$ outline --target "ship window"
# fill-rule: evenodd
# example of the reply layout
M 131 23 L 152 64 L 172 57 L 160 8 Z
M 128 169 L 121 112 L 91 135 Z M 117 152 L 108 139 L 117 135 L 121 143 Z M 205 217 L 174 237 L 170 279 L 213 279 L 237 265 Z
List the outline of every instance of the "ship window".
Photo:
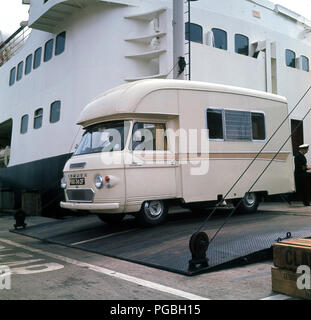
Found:
M 60 101 L 56 101 L 51 104 L 50 113 L 50 122 L 53 123 L 58 122 L 60 119 L 60 113 L 61 103 Z
M 34 114 L 34 129 L 37 129 L 41 127 L 42 125 L 43 114 L 43 110 L 44 109 L 40 108 L 36 110 Z
M 35 69 L 39 67 L 41 63 L 41 59 L 42 49 L 41 47 L 37 49 L 34 54 L 34 60 L 33 69 Z
M 248 56 L 249 54 L 249 41 L 248 37 L 245 36 L 240 34 L 236 34 L 235 37 L 235 51 L 236 53 Z
M 223 125 L 222 114 L 222 110 L 212 109 L 208 109 L 207 112 L 207 127 L 209 134 L 209 138 L 212 139 L 223 139 Z
M 64 52 L 65 48 L 66 33 L 65 31 L 61 33 L 56 37 L 56 38 L 55 55 L 58 55 Z
M 23 61 L 19 63 L 17 67 L 17 76 L 16 80 L 18 81 L 22 78 L 23 72 L 23 67 L 24 63 Z
M 188 22 L 186 23 L 185 24 L 185 39 L 189 41 L 189 39 L 194 42 L 203 43 L 203 35 L 202 28 L 200 25 L 192 23 L 190 23 L 190 29 L 189 26 L 189 22 Z
M 28 128 L 28 121 L 29 117 L 28 115 L 24 115 L 21 120 L 21 128 L 20 130 L 21 134 L 25 134 L 27 132 Z
M 308 73 L 309 69 L 309 59 L 307 57 L 303 56 L 301 56 L 302 64 L 302 70 L 307 71 Z
M 44 58 L 44 62 L 45 62 L 49 61 L 52 57 L 53 53 L 53 47 L 54 39 L 52 39 L 50 40 L 45 43 Z
M 164 123 L 148 123 L 136 122 L 133 129 L 132 140 L 132 150 L 154 150 L 152 151 L 161 150 L 167 150 L 166 127 Z M 141 141 L 134 141 L 134 136 L 136 132 L 140 132 L 142 139 Z
M 31 54 L 27 56 L 26 60 L 25 71 L 25 75 L 29 74 L 31 72 L 32 64 L 32 54 Z
M 227 50 L 227 32 L 223 30 L 215 28 L 212 29 L 212 30 L 214 38 L 214 42 L 213 46 L 220 49 Z
M 10 72 L 10 76 L 9 85 L 11 86 L 15 83 L 16 67 L 12 68 Z
M 264 114 L 260 113 L 253 113 L 251 114 L 252 120 L 252 130 L 253 140 L 265 140 L 265 119 Z
M 287 48 L 285 53 L 286 55 L 286 66 L 294 68 L 296 67 L 296 55 L 294 51 L 288 49 Z

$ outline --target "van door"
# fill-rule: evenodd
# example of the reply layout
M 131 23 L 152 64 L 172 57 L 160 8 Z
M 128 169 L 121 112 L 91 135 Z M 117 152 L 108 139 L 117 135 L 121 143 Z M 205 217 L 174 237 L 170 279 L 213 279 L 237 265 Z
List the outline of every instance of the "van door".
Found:
M 143 202 L 149 200 L 160 200 L 174 198 L 176 197 L 176 167 L 175 154 L 168 149 L 166 133 L 166 122 L 137 121 L 133 126 L 131 141 L 128 153 L 125 159 L 126 193 L 126 208 L 128 212 L 134 212 L 139 211 Z

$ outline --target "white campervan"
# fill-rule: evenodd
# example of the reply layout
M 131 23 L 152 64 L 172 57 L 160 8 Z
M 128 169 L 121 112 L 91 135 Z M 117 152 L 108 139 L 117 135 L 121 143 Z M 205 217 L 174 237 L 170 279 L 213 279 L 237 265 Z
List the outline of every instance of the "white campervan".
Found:
M 287 119 L 265 147 L 265 144 L 289 113 L 286 98 L 263 92 L 227 86 L 190 81 L 172 80 L 143 80 L 117 87 L 102 94 L 85 107 L 78 122 L 85 130 L 82 140 L 73 156 L 65 165 L 62 186 L 65 190 L 66 201 L 61 203 L 61 207 L 76 210 L 85 210 L 97 214 L 104 222 L 121 221 L 125 214 L 136 214 L 143 223 L 150 225 L 158 224 L 163 221 L 167 214 L 169 204 L 174 200 L 190 206 L 199 203 L 215 202 L 221 200 L 252 161 L 252 165 L 225 198 L 234 202 L 244 197 L 241 208 L 248 212 L 256 211 L 260 198 L 264 195 L 269 195 L 294 192 L 292 149 L 290 140 L 278 154 L 279 149 L 290 135 L 289 121 Z M 272 160 L 272 163 L 251 190 L 247 192 L 257 178 Z M 262 153 L 257 154 L 263 148 Z

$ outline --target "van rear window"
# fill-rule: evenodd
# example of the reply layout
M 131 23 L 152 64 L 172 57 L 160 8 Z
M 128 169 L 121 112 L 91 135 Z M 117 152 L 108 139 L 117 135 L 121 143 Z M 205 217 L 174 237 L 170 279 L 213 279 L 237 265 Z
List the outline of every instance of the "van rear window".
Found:
M 210 109 L 208 109 L 207 112 L 207 128 L 209 131 L 209 138 L 212 139 L 223 139 L 223 127 L 222 114 L 222 110 Z

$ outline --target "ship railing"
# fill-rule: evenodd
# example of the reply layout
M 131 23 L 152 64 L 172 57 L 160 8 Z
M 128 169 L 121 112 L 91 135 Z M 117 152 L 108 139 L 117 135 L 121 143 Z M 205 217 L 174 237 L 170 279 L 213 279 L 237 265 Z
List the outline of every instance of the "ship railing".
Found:
M 12 57 L 22 48 L 30 33 L 30 28 L 26 26 L 21 26 L 17 31 L 13 33 L 10 37 L 0 44 L 0 67 L 5 63 Z

